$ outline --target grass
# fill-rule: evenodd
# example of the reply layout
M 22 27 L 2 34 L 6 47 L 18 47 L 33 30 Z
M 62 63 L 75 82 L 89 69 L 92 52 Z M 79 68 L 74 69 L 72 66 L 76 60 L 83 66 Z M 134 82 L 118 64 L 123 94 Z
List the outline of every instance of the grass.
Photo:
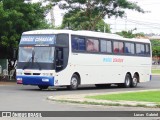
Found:
M 146 91 L 144 92 L 137 92 L 129 93 L 113 94 L 102 95 L 92 96 L 88 96 L 85 98 L 90 98 L 98 100 L 111 100 L 115 101 L 119 100 L 130 101 L 138 101 L 149 102 L 153 102 L 160 103 L 160 91 Z
M 54 101 L 65 103 L 81 104 L 98 105 L 111 106 L 118 106 L 133 107 L 140 107 L 153 108 L 153 106 L 148 106 L 144 104 L 131 105 L 129 104 L 123 104 L 123 105 L 119 103 L 109 103 L 95 102 L 83 101 L 79 101 L 65 100 L 51 100 Z M 160 103 L 157 103 L 155 106 L 155 108 L 160 108 Z
M 152 69 L 152 74 L 160 74 L 160 69 Z

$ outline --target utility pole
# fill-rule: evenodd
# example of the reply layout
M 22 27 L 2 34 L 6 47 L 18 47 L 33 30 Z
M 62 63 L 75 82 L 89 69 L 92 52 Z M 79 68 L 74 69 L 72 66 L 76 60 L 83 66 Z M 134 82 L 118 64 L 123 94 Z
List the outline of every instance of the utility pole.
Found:
M 117 31 L 117 27 L 116 16 L 115 18 L 115 24 L 114 22 L 115 26 L 114 25 L 115 28 L 115 34 Z
M 125 31 L 127 31 L 127 15 L 125 18 Z
M 52 26 L 53 26 L 54 28 L 55 24 L 54 11 L 54 7 L 52 7 L 50 11 L 51 21 Z
M 106 33 L 106 25 L 104 23 L 104 33 Z

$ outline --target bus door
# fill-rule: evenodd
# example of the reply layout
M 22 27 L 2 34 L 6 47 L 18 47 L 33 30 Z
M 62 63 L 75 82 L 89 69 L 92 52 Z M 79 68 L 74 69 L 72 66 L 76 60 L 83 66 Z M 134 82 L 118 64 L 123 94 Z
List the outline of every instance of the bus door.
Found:
M 64 53 L 63 52 L 63 48 L 59 47 L 60 48 L 56 48 L 56 53 L 55 57 L 56 55 L 55 59 L 56 57 L 55 61 L 56 59 L 55 64 L 55 69 L 57 72 L 62 70 L 63 69 L 63 65 L 64 61 L 63 63 L 64 58 L 63 60 Z

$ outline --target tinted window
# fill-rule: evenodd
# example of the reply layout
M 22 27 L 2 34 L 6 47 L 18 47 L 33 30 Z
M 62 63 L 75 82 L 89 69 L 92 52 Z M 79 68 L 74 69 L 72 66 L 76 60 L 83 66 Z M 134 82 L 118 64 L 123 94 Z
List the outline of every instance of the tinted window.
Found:
M 135 47 L 134 43 L 131 43 L 131 54 L 135 54 Z
M 113 50 L 114 48 L 114 53 L 124 53 L 124 47 L 123 42 L 114 42 L 113 47 L 114 47 Z
M 145 48 L 144 44 L 136 44 L 136 53 L 139 54 L 145 54 Z
M 110 53 L 112 52 L 112 46 L 111 41 L 107 41 L 107 52 Z
M 114 42 L 113 47 L 114 45 L 114 53 L 119 53 L 119 47 L 118 42 Z
M 87 39 L 86 43 L 87 47 L 87 51 L 92 52 L 99 52 L 99 41 L 94 39 Z
M 101 51 L 101 52 L 105 52 L 110 53 L 112 52 L 111 41 L 101 40 L 101 45 L 100 43 Z
M 145 46 L 143 45 L 141 45 L 141 53 L 144 54 L 145 52 Z
M 84 51 L 86 47 L 85 43 L 85 39 L 84 38 L 76 37 L 74 37 L 76 36 L 72 37 L 72 50 L 77 50 Z
M 141 54 L 141 51 L 140 44 L 136 44 L 136 52 L 137 54 Z
M 146 54 L 149 55 L 150 55 L 150 48 L 148 44 L 144 45 L 146 46 Z
M 134 44 L 135 43 L 127 43 L 126 41 L 125 46 L 125 53 L 132 54 L 134 54 L 135 53 Z

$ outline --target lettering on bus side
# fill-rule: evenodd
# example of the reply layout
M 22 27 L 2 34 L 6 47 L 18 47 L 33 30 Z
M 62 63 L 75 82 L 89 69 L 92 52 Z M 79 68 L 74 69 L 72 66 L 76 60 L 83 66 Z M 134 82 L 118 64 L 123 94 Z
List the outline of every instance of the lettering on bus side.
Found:
M 103 58 L 103 62 L 116 62 L 120 63 L 124 62 L 124 59 L 120 58 Z
M 112 62 L 112 58 L 103 58 L 103 62 Z
M 123 62 L 123 59 L 119 58 L 115 58 L 114 57 L 113 62 L 121 62 L 119 63 Z

